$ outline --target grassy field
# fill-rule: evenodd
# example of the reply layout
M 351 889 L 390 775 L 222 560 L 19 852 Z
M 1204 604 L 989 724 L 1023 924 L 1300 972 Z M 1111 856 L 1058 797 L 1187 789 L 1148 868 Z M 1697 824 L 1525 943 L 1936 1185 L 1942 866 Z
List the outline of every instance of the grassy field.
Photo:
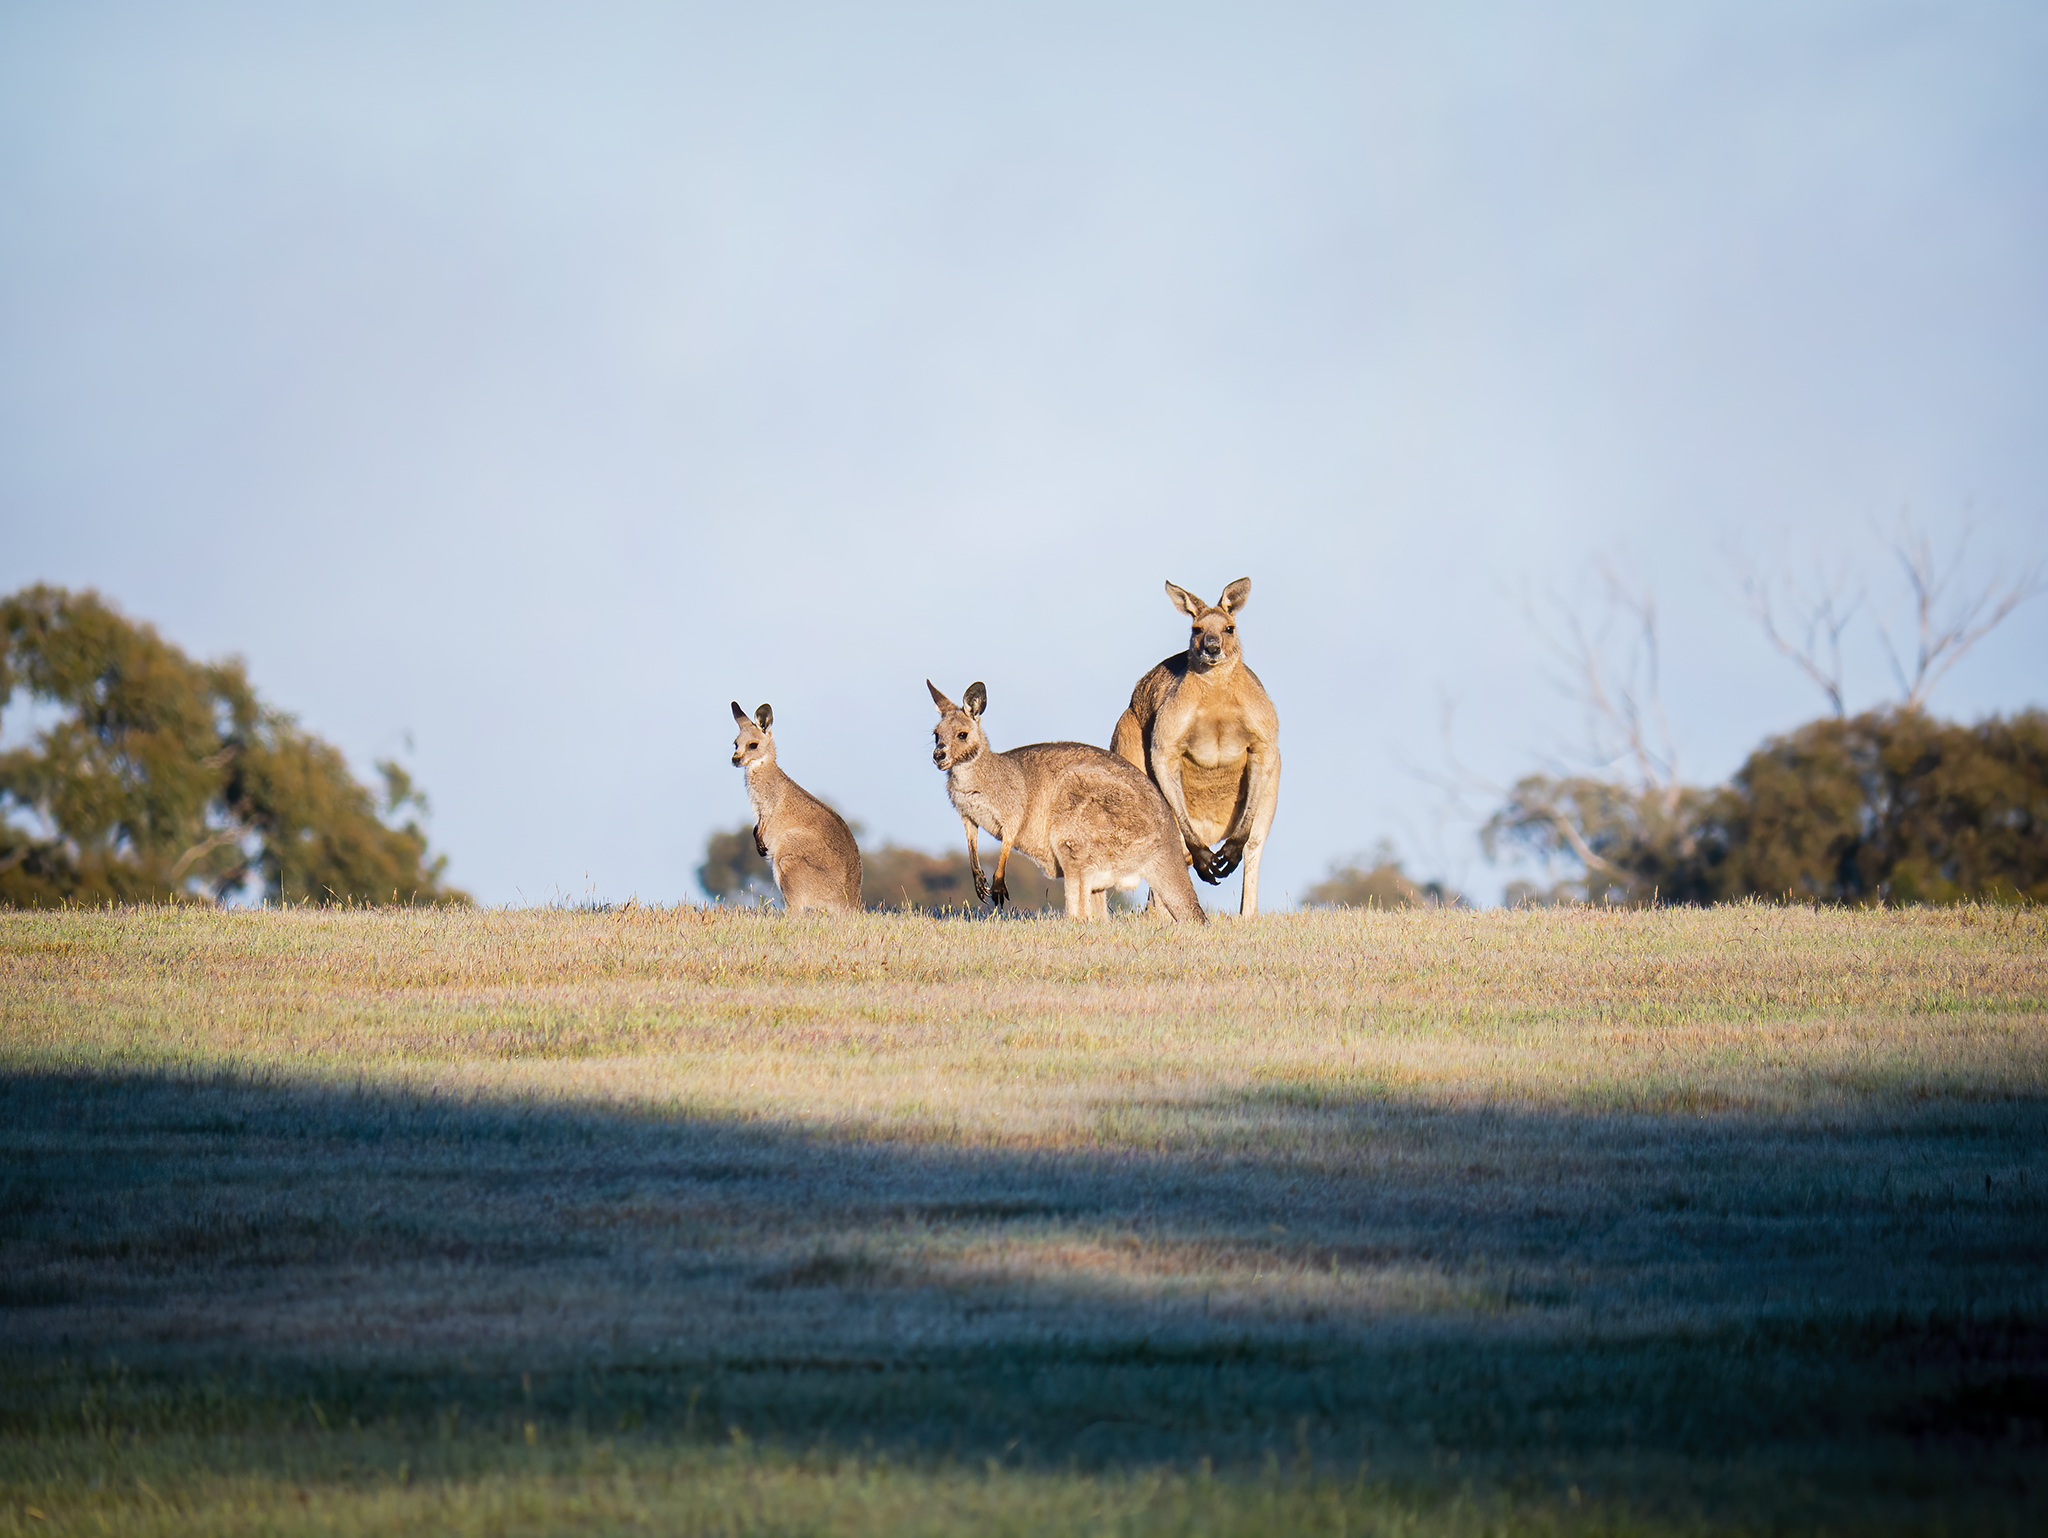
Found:
M 2036 909 L 1839 912 L 1739 906 L 1719 910 L 1317 913 L 1185 927 L 695 912 L 128 910 L 0 917 L 0 1531 L 907 1533 L 2048 1531 L 2048 917 Z

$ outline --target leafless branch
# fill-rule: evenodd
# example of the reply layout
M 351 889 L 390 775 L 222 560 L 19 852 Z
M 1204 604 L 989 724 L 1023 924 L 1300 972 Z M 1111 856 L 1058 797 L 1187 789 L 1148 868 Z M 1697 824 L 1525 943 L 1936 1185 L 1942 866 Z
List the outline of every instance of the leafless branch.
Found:
M 1597 629 L 1589 630 L 1582 616 L 1582 606 L 1554 598 L 1551 605 L 1560 618 L 1557 627 L 1548 626 L 1532 608 L 1530 621 L 1566 673 L 1554 681 L 1560 692 L 1579 703 L 1586 713 L 1588 760 L 1602 771 L 1624 762 L 1631 763 L 1637 785 L 1673 805 L 1680 789 L 1678 754 L 1661 697 L 1661 654 L 1656 599 L 1647 585 L 1633 582 L 1605 561 L 1597 568 L 1605 591 L 1605 612 Z M 1609 637 L 1617 624 L 1626 624 L 1630 632 L 1619 664 L 1611 653 Z
M 1845 716 L 1841 638 L 1864 597 L 1860 589 L 1851 594 L 1851 575 L 1846 565 L 1821 574 L 1811 590 L 1790 577 L 1779 583 L 1801 633 L 1796 641 L 1780 629 L 1773 582 L 1738 556 L 1745 605 L 1775 649 L 1791 661 L 1824 693 L 1835 716 Z
M 1902 515 L 1892 548 L 1906 580 L 1915 633 L 1913 665 L 1909 675 L 1887 624 L 1878 626 L 1906 709 L 1922 709 L 1938 681 L 2021 604 L 2044 591 L 2038 562 L 2009 579 L 1993 577 L 1982 589 L 1948 598 L 1962 567 L 1968 531 L 1959 538 L 1954 556 L 1945 569 L 1936 561 L 1929 538 Z
M 1441 773 L 1411 761 L 1398 748 L 1394 750 L 1394 758 L 1409 775 L 1444 792 L 1453 816 L 1472 821 L 1482 821 L 1485 814 L 1474 810 L 1470 798 L 1483 797 L 1487 802 L 1497 801 L 1506 790 L 1500 783 L 1470 769 L 1458 757 L 1454 741 L 1455 703 L 1446 691 L 1440 695 L 1440 732 L 1443 762 L 1448 766 L 1448 773 Z
M 1409 764 L 1409 772 L 1444 791 L 1457 814 L 1476 822 L 1483 820 L 1485 814 L 1473 812 L 1468 797 L 1483 797 L 1491 803 L 1501 803 L 1513 793 L 1510 788 L 1467 767 L 1457 756 L 1454 740 L 1455 703 L 1446 695 L 1441 702 L 1441 729 L 1443 758 L 1450 772 L 1444 776 Z M 1599 855 L 1587 843 L 1578 827 L 1553 800 L 1536 800 L 1528 794 L 1530 786 L 1515 787 L 1521 792 L 1521 804 L 1551 827 L 1587 868 L 1626 881 L 1626 873 Z
M 1525 796 L 1522 801 L 1524 807 L 1537 815 L 1563 838 L 1574 854 L 1590 871 L 1598 870 L 1623 883 L 1629 882 L 1628 874 L 1595 852 L 1586 841 L 1576 823 L 1551 801 L 1533 801 Z
M 173 866 L 169 879 L 170 884 L 175 886 L 191 866 L 218 848 L 239 843 L 253 831 L 245 826 L 231 824 L 214 832 L 182 853 Z

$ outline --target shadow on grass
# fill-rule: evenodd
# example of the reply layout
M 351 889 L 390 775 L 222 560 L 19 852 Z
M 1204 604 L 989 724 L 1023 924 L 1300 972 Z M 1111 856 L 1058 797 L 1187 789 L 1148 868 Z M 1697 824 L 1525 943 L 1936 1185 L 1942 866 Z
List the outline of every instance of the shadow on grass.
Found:
M 0 1348 L 6 1355 L 0 1430 L 44 1437 L 287 1435 L 353 1427 L 434 1448 L 467 1437 L 515 1450 L 595 1437 L 827 1445 L 1046 1467 L 1132 1468 L 1156 1462 L 1392 1468 L 1448 1487 L 1471 1475 L 1687 1490 L 1709 1506 L 1791 1479 L 1918 1500 L 1965 1488 L 2030 1503 L 2048 1420 L 2048 1100 L 1941 1101 L 1798 1119 L 1459 1110 L 1283 1084 L 1250 1099 L 1117 1109 L 1145 1120 L 1145 1152 L 1043 1153 L 868 1140 L 799 1126 L 327 1087 L 259 1077 L 16 1072 L 0 1076 Z

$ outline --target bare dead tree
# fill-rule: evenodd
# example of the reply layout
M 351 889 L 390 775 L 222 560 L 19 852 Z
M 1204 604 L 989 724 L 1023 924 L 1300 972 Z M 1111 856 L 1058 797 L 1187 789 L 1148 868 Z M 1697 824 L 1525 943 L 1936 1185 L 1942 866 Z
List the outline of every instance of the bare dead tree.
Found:
M 1921 709 L 1937 683 L 2022 603 L 2042 592 L 2041 569 L 2037 562 L 2009 578 L 1994 576 L 1980 588 L 1955 593 L 1969 536 L 1967 528 L 1958 539 L 1954 555 L 1944 569 L 1937 561 L 1929 537 L 1902 514 L 1891 547 L 1907 585 L 1906 601 L 1912 613 L 1913 655 L 1910 675 L 1886 622 L 1878 627 L 1899 688 L 1903 709 Z
M 1845 716 L 1841 638 L 1865 596 L 1846 563 L 1820 572 L 1810 586 L 1793 577 L 1774 581 L 1737 556 L 1745 604 L 1773 647 L 1801 670 L 1823 692 L 1835 717 Z M 1780 609 L 1789 610 L 1792 619 L 1781 628 Z
M 1960 589 L 1969 532 L 1964 530 L 1946 566 L 1936 559 L 1931 538 L 1902 513 L 1889 545 L 1906 584 L 1889 617 L 1873 620 L 1896 680 L 1901 708 L 1923 709 L 1937 682 L 2022 603 L 2043 591 L 2038 562 L 2010 576 L 1993 576 L 1979 587 Z M 1730 555 L 1741 579 L 1745 607 L 1772 646 L 1821 690 L 1837 718 L 1846 716 L 1843 638 L 1869 595 L 1848 558 L 1818 571 L 1810 581 L 1767 575 L 1738 554 Z M 1901 605 L 1911 612 L 1910 666 L 1894 636 L 1894 620 Z
M 1531 607 L 1531 622 L 1553 659 L 1552 685 L 1584 713 L 1583 766 L 1604 773 L 1626 765 L 1635 788 L 1671 800 L 1681 782 L 1678 751 L 1661 695 L 1661 647 L 1656 599 L 1648 584 L 1627 575 L 1605 560 L 1595 568 L 1604 595 L 1597 624 L 1587 626 L 1584 605 L 1551 597 L 1551 623 Z
M 1442 700 L 1440 728 L 1443 756 L 1448 772 L 1436 772 L 1411 764 L 1404 764 L 1410 773 L 1443 791 L 1452 814 L 1469 824 L 1484 824 L 1494 815 L 1491 808 L 1513 799 L 1526 813 L 1549 826 L 1557 838 L 1590 872 L 1625 882 L 1628 874 L 1599 854 L 1588 844 L 1575 819 L 1568 815 L 1564 797 L 1554 788 L 1570 782 L 1561 777 L 1538 776 L 1526 778 L 1512 787 L 1472 769 L 1459 758 L 1455 743 L 1455 705 L 1447 696 Z
M 1637 901 L 1654 895 L 1655 879 L 1645 876 L 1646 849 L 1668 849 L 1684 860 L 1694 853 L 1687 806 L 1694 793 L 1682 781 L 1678 751 L 1661 695 L 1661 642 L 1655 593 L 1610 562 L 1595 568 L 1601 596 L 1593 605 L 1550 594 L 1544 607 L 1529 604 L 1529 620 L 1550 657 L 1550 684 L 1583 712 L 1583 741 L 1554 755 L 1549 769 L 1504 785 L 1465 767 L 1454 750 L 1452 707 L 1443 706 L 1444 774 L 1416 773 L 1438 785 L 1461 816 L 1482 822 L 1481 842 L 1490 859 L 1503 845 L 1524 848 L 1546 864 L 1559 858 L 1582 869 L 1587 896 L 1615 886 Z

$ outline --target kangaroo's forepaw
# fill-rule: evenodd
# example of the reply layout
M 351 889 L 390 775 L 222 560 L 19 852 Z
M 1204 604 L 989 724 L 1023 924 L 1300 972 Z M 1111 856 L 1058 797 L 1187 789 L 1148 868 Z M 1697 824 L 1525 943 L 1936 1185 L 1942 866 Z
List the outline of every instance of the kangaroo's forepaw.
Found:
M 991 891 L 993 902 L 996 907 L 1000 908 L 1008 901 L 1009 895 L 1005 879 L 999 875 L 994 881 Z
M 1233 843 L 1224 845 L 1216 854 L 1214 862 L 1217 880 L 1226 877 L 1237 869 L 1241 862 L 1243 845 Z
M 977 902 L 988 902 L 990 895 L 990 888 L 985 876 L 981 871 L 977 870 L 972 873 Z
M 1210 884 L 1216 884 L 1222 877 L 1217 871 L 1215 856 L 1205 847 L 1193 845 L 1190 849 L 1191 863 L 1197 875 Z

